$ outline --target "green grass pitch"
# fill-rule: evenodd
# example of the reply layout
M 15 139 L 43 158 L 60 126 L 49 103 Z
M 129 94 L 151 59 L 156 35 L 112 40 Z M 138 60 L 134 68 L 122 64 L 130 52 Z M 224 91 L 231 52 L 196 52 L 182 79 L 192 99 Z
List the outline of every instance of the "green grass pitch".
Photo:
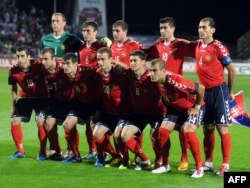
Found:
M 63 164 L 59 162 L 51 161 L 37 162 L 36 159 L 39 149 L 39 144 L 37 136 L 37 130 L 33 118 L 30 123 L 23 123 L 24 141 L 24 145 L 26 153 L 26 159 L 9 160 L 8 156 L 14 153 L 15 149 L 10 132 L 10 122 L 9 115 L 11 106 L 10 89 L 7 83 L 8 70 L 0 70 L 0 187 L 16 188 L 29 187 L 43 188 L 44 187 L 65 188 L 63 187 L 71 188 L 106 187 L 104 188 L 120 187 L 153 188 L 151 187 L 164 188 L 164 187 L 173 188 L 181 187 L 190 188 L 200 187 L 207 188 L 223 188 L 223 177 L 218 177 L 213 173 L 206 173 L 203 179 L 193 179 L 190 177 L 191 171 L 194 167 L 194 161 L 189 151 L 189 170 L 185 172 L 181 172 L 177 171 L 180 158 L 180 149 L 177 131 L 171 135 L 171 140 L 172 144 L 170 154 L 171 173 L 161 175 L 152 174 L 150 170 L 144 171 L 136 171 L 132 169 L 124 170 L 119 170 L 116 168 L 97 168 L 93 167 L 94 161 L 85 161 L 80 164 Z M 230 129 L 232 140 L 232 147 L 230 167 L 230 171 L 250 171 L 250 163 L 249 158 L 250 154 L 250 130 L 246 127 L 238 125 L 232 125 Z M 245 93 L 246 104 L 250 109 L 250 97 L 249 76 L 237 76 L 234 93 L 243 90 Z M 222 157 L 220 147 L 220 141 L 218 133 L 216 133 L 216 146 L 214 154 L 214 164 L 215 172 L 219 169 L 222 161 Z M 149 138 L 149 128 L 147 127 L 144 133 L 144 143 L 143 148 L 153 161 L 154 157 Z M 85 126 L 77 126 L 80 133 L 80 148 L 81 154 L 87 154 L 87 145 L 85 137 Z M 66 143 L 63 136 L 63 128 L 59 127 L 59 132 L 62 150 L 66 148 Z M 202 128 L 199 128 L 198 133 L 202 148 Z M 196 80 L 195 74 L 186 74 L 187 78 Z M 130 153 L 131 160 L 134 156 Z

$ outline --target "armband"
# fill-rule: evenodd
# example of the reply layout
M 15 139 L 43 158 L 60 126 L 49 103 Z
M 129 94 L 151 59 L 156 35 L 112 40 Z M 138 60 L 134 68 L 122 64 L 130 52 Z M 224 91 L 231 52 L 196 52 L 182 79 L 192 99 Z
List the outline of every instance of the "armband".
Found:
M 233 62 L 232 61 L 232 60 L 229 56 L 225 56 L 222 60 L 222 61 L 224 65 L 228 65 Z

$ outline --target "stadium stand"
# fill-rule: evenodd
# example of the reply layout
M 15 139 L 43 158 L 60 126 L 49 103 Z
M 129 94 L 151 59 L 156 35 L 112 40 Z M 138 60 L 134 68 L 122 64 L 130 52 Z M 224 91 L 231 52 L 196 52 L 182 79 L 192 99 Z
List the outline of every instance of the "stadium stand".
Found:
M 41 46 L 40 41 L 42 35 L 49 32 L 50 28 L 50 22 L 46 18 L 44 11 L 36 8 L 35 6 L 31 5 L 29 12 L 25 11 L 15 6 L 15 0 L 2 0 L 0 3 L 0 58 L 9 57 L 13 57 L 15 51 L 15 47 L 21 44 L 25 44 L 30 46 L 33 58 L 39 55 Z

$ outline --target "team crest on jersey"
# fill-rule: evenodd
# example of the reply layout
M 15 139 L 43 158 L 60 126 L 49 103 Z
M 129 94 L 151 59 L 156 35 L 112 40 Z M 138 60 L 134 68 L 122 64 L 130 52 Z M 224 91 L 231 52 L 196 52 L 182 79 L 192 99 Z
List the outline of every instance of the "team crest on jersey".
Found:
M 211 56 L 209 55 L 204 58 L 206 62 L 207 60 L 207 62 L 211 61 Z
M 127 57 L 127 53 L 126 52 L 122 52 L 121 55 L 122 59 L 123 58 Z
M 65 46 L 63 44 L 59 47 L 64 51 L 65 50 Z

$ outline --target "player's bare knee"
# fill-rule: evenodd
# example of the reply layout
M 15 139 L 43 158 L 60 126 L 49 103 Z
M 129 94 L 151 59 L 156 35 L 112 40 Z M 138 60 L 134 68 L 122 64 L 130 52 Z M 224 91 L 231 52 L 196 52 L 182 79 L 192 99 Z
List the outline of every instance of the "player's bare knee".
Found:
M 124 134 L 122 131 L 121 138 L 123 142 L 125 142 L 129 140 L 133 135 L 130 134 L 126 132 Z
M 93 137 L 95 141 L 97 141 L 102 137 L 102 133 L 101 135 L 98 131 L 94 131 L 93 133 Z
M 215 129 L 215 126 L 211 124 L 209 125 L 207 125 L 203 127 L 203 131 L 206 135 L 210 134 L 214 134 L 213 133 Z
M 115 140 L 117 140 L 121 139 L 121 132 L 119 131 L 120 132 L 115 132 L 113 136 Z
M 53 125 L 45 123 L 44 126 L 46 131 L 49 132 L 52 130 L 53 126 Z
M 12 118 L 11 121 L 11 126 L 16 125 L 20 125 L 21 121 L 21 119 L 19 118 Z
M 226 125 L 224 126 L 217 126 L 217 129 L 220 135 L 223 135 L 229 133 L 228 128 Z
M 69 126 L 68 122 L 63 122 L 63 124 L 62 125 L 65 131 L 70 130 L 69 127 Z

